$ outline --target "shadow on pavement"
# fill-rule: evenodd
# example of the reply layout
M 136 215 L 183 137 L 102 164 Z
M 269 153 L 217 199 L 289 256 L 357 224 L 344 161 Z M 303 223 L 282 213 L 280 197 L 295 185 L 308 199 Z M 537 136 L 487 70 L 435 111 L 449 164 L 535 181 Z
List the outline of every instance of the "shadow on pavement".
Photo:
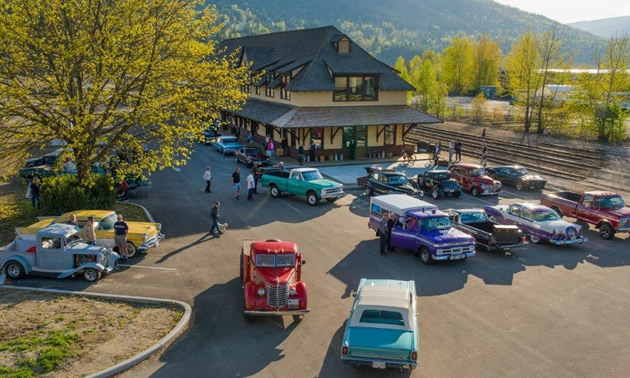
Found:
M 194 298 L 192 326 L 183 336 L 159 358 L 165 364 L 152 376 L 156 377 L 197 376 L 220 377 L 231 377 L 252 376 L 258 374 L 270 364 L 284 358 L 284 350 L 279 347 L 297 326 L 290 317 L 255 318 L 251 323 L 246 322 L 242 316 L 243 304 L 241 282 L 238 277 L 226 283 L 214 285 Z M 181 366 L 187 366 L 202 370 L 182 371 Z M 198 356 L 204 356 L 204 360 L 200 361 Z

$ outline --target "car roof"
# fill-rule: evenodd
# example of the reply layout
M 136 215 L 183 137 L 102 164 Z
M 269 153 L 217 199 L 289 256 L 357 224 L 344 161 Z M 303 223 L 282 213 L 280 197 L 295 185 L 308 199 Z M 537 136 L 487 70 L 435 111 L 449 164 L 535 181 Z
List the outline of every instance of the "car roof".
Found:
M 76 226 L 60 223 L 56 223 L 58 224 L 53 224 L 37 232 L 37 237 L 68 237 L 75 234 L 80 231 L 80 228 Z
M 450 171 L 446 170 L 439 170 L 436 169 L 427 171 L 429 173 L 435 174 L 446 173 L 450 174 Z
M 447 211 L 452 211 L 461 214 L 465 213 L 480 212 L 485 212 L 485 210 L 481 208 L 467 208 L 463 209 L 450 209 Z
M 481 165 L 469 163 L 456 163 L 458 164 L 453 164 L 450 168 L 456 167 L 468 169 L 473 169 L 482 168 Z
M 252 243 L 251 246 L 252 251 L 256 254 L 265 254 L 288 253 L 297 253 L 298 249 L 297 244 L 292 241 L 281 241 L 269 240 L 267 241 L 257 241 Z
M 488 168 L 508 168 L 515 169 L 524 168 L 524 166 L 518 165 L 502 165 L 498 166 L 493 166 Z
M 317 168 L 295 168 L 291 169 L 292 173 L 294 171 L 298 172 L 302 172 L 318 170 Z
M 441 211 L 436 209 L 434 209 L 430 211 L 426 211 L 418 210 L 409 212 L 409 214 L 415 216 L 419 218 L 423 218 L 436 217 L 447 216 L 447 213 Z
M 389 194 L 387 195 L 383 195 L 372 197 L 371 202 L 376 205 L 388 211 L 393 211 L 397 212 L 401 215 L 407 211 L 414 210 L 427 209 L 425 210 L 437 209 L 437 206 L 416 198 L 403 194 Z
M 88 216 L 93 216 L 95 221 L 98 221 L 103 218 L 116 212 L 109 210 L 77 210 L 77 211 L 66 213 L 57 218 L 57 219 L 61 221 L 69 219 L 71 214 L 75 214 L 78 220 L 87 220 Z
M 524 202 L 522 203 L 514 203 L 514 205 L 521 205 L 522 207 L 532 211 L 549 210 L 551 209 L 548 207 L 535 202 Z
M 584 194 L 596 196 L 603 196 L 618 195 L 618 193 L 607 191 L 587 191 L 589 192 L 585 192 Z
M 357 301 L 357 305 L 368 306 L 390 307 L 408 309 L 410 305 L 411 281 L 407 281 L 384 279 L 362 279 L 359 294 Z

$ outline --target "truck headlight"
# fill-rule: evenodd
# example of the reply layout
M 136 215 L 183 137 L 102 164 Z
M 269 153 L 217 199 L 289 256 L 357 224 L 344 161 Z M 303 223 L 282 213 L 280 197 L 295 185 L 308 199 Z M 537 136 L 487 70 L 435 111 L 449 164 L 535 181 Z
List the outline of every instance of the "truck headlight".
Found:
M 260 297 L 261 295 L 261 297 L 265 295 L 265 289 L 261 287 L 262 288 L 259 288 L 257 292 Z
M 297 291 L 295 287 L 291 287 L 293 288 L 290 288 L 289 293 L 289 295 L 293 296 L 297 295 Z
M 481 187 L 484 191 L 486 191 L 490 189 L 490 186 L 486 184 L 482 184 Z

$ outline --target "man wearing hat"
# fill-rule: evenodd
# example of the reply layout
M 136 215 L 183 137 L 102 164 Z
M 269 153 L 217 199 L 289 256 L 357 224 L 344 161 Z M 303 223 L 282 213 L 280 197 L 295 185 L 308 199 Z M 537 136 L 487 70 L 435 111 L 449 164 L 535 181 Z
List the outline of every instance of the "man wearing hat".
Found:
M 81 231 L 81 237 L 86 241 L 88 245 L 94 245 L 96 240 L 94 226 L 94 218 L 93 216 L 89 216 L 86 224 Z

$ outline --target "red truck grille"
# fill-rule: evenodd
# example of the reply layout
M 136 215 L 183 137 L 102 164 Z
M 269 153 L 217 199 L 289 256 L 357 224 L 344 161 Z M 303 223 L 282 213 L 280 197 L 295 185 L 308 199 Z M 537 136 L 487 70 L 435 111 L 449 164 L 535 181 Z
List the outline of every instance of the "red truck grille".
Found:
M 267 298 L 267 304 L 272 307 L 283 307 L 287 305 L 288 297 L 288 285 L 281 285 L 273 286 L 266 284 Z

